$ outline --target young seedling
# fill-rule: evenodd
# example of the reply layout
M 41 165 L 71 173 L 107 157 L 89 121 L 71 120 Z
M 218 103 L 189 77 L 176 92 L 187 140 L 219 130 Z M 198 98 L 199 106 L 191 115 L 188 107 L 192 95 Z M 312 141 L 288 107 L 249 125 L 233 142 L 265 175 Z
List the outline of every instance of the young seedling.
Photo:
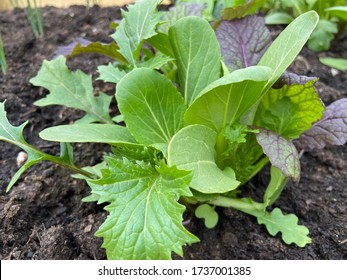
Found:
M 31 3 L 31 0 L 27 0 L 27 4 L 26 11 L 28 20 L 30 24 L 35 37 L 35 38 L 39 38 L 44 36 L 43 24 L 42 19 L 41 10 L 39 6 L 38 5 L 36 0 L 33 0 L 33 3 Z
M 105 203 L 109 215 L 95 234 L 103 238 L 108 259 L 171 259 L 172 252 L 183 255 L 182 246 L 199 241 L 183 224 L 183 213 L 188 209 L 195 209 L 195 215 L 204 219 L 206 226 L 213 227 L 219 219 L 215 207 L 230 207 L 256 217 L 259 224 L 264 224 L 271 236 L 281 232 L 283 241 L 288 244 L 294 243 L 301 247 L 311 242 L 306 226 L 298 225 L 298 218 L 293 214 L 284 214 L 280 209 L 273 206 L 288 180 L 298 181 L 300 177 L 299 155 L 296 146 L 302 149 L 321 148 L 328 144 L 344 144 L 347 139 L 347 99 L 338 100 L 325 109 L 313 87 L 315 80 L 285 72 L 309 38 L 318 21 L 318 15 L 312 11 L 297 17 L 272 43 L 263 21 L 256 16 L 231 21 L 223 20 L 213 29 L 203 15 L 202 5 L 192 6 L 188 9 L 177 7 L 163 15 L 156 10 L 161 0 L 140 0 L 121 13 L 123 18 L 112 37 L 115 42 L 107 45 L 82 41 L 71 47 L 71 55 L 92 51 L 112 57 L 116 62 L 98 68 L 99 79 L 117 84 L 115 96 L 120 114 L 116 116 L 109 115 L 112 97 L 103 93 L 93 94 L 91 77 L 78 70 L 74 73 L 68 70 L 65 57 L 59 56 L 51 61 L 45 61 L 36 76 L 29 81 L 34 85 L 46 88 L 50 94 L 36 102 L 36 106 L 61 105 L 85 111 L 85 116 L 74 124 L 47 128 L 39 134 L 42 139 L 61 143 L 61 157 L 49 155 L 29 145 L 24 139 L 22 133 L 26 123 L 16 128 L 7 121 L 3 102 L 0 107 L 0 139 L 19 146 L 28 153 L 27 163 L 15 174 L 9 185 L 8 191 L 24 171 L 39 161 L 48 160 L 73 170 L 76 178 L 84 179 L 91 188 L 91 195 L 83 201 Z M 84 143 L 88 142 L 107 143 L 113 149 L 99 165 L 80 168 L 74 164 L 71 143 Z M 240 189 L 269 162 L 271 166 L 271 179 L 261 203 L 240 195 Z M 235 28 L 240 36 L 235 37 Z
M 7 69 L 7 65 L 5 53 L 1 34 L 0 32 L 0 63 L 1 69 L 4 75 L 6 74 Z

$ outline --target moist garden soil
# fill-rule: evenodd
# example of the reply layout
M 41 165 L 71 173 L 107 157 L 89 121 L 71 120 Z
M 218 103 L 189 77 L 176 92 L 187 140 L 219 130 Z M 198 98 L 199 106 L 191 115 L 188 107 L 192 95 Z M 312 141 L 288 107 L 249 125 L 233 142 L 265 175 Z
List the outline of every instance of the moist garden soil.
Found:
M 233 210 L 218 208 L 220 220 L 215 229 L 205 229 L 202 221 L 187 215 L 186 227 L 201 239 L 201 242 L 185 247 L 183 259 L 347 259 L 347 146 L 328 147 L 323 150 L 304 153 L 301 159 L 302 175 L 299 183 L 289 183 L 275 206 L 279 207 L 286 213 L 295 213 L 299 218 L 299 222 L 309 228 L 312 243 L 304 248 L 284 244 L 279 236 L 273 237 L 269 235 L 263 225 L 258 225 L 255 218 Z M 93 235 L 107 215 L 102 205 L 81 202 L 81 199 L 89 194 L 89 189 L 84 181 L 73 179 L 69 172 L 48 162 L 40 163 L 27 171 L 9 193 L 5 193 L 5 188 L 20 164 L 17 157 L 20 151 L 17 147 L 0 141 L 0 259 L 106 259 L 105 251 L 101 248 L 102 240 Z M 36 107 L 32 103 L 48 94 L 45 90 L 30 85 L 29 79 L 36 75 L 44 59 L 53 59 L 56 47 L 72 43 L 78 36 L 93 41 L 111 42 L 109 35 L 113 32 L 109 27 L 110 22 L 120 18 L 120 8 L 101 8 L 97 6 L 87 11 L 85 7 L 73 6 L 67 9 L 60 9 L 49 7 L 43 8 L 44 38 L 35 39 L 26 18 L 25 10 L 20 9 L 0 12 L 0 31 L 2 35 L 9 67 L 6 75 L 0 74 L 0 101 L 6 100 L 5 106 L 10 122 L 16 126 L 28 120 L 24 135 L 28 142 L 47 152 L 58 155 L 60 144 L 41 141 L 37 134 L 46 127 L 69 123 L 82 116 L 80 112 L 58 106 Z M 326 105 L 337 99 L 347 97 L 347 72 L 335 72 L 319 63 L 318 56 L 331 56 L 347 58 L 347 34 L 341 34 L 338 40 L 335 40 L 329 52 L 317 54 L 304 49 L 290 68 L 297 73 L 321 78 L 316 84 L 317 91 Z M 80 166 L 93 165 L 101 161 L 103 154 L 109 151 L 107 146 L 92 144 L 75 145 L 75 159 Z M 97 77 L 96 70 L 97 65 L 109 63 L 109 59 L 94 55 L 84 55 L 69 60 L 69 68 L 80 69 Z M 244 193 L 260 201 L 269 177 L 266 170 L 258 175 L 251 183 L 244 187 Z M 98 81 L 94 83 L 95 93 L 102 91 L 112 95 L 115 86 Z M 112 110 L 116 112 L 116 103 Z M 274 36 L 279 31 L 273 30 Z M 181 259 L 174 254 L 174 259 Z

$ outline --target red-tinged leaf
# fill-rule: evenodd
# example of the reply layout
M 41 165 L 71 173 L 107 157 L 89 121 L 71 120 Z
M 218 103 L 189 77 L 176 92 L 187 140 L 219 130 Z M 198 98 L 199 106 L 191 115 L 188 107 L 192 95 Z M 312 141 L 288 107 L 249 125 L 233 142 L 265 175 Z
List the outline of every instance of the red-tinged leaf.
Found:
M 272 131 L 259 128 L 259 132 L 256 136 L 258 142 L 262 147 L 264 152 L 269 158 L 271 164 L 281 170 L 284 175 L 294 180 L 294 181 L 298 181 L 300 177 L 300 165 L 299 156 L 297 151 L 293 143 L 283 137 Z
M 347 98 L 343 98 L 334 102 L 328 106 L 323 114 L 323 118 L 319 121 L 314 124 L 310 130 L 301 135 L 300 139 L 295 143 L 302 149 L 310 150 L 315 149 L 321 149 L 328 145 L 344 145 L 347 140 Z

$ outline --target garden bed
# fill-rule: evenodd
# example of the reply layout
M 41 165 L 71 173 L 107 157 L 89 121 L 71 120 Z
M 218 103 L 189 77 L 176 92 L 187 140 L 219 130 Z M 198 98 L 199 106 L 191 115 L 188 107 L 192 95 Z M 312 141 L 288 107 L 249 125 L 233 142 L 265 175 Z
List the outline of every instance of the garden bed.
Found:
M 329 147 L 323 150 L 312 152 L 305 152 L 302 157 L 302 175 L 299 183 L 289 183 L 276 204 L 286 213 L 296 213 L 301 223 L 309 228 L 312 243 L 304 248 L 284 244 L 279 237 L 273 237 L 268 234 L 265 227 L 257 224 L 256 219 L 231 209 L 218 209 L 220 220 L 216 228 L 210 230 L 205 228 L 202 221 L 194 218 L 186 225 L 190 231 L 200 238 L 201 242 L 185 248 L 184 259 L 347 259 L 347 160 L 347 145 L 339 147 Z M 5 193 L 5 189 L 11 177 L 18 168 L 17 163 L 18 148 L 0 141 L 0 259 L 106 259 L 105 251 L 100 248 L 102 240 L 94 236 L 94 233 L 107 216 L 103 206 L 92 203 L 82 203 L 81 199 L 89 194 L 89 188 L 84 182 L 71 178 L 69 172 L 49 163 L 42 163 L 26 172 L 10 193 Z M 109 27 L 110 22 L 120 17 L 120 9 L 93 7 L 88 12 L 84 6 L 73 6 L 67 9 L 61 9 L 50 7 L 43 8 L 44 38 L 35 39 L 26 18 L 25 11 L 20 9 L 0 13 L 0 31 L 2 35 L 9 69 L 5 77 L 0 72 L 0 101 L 6 100 L 6 109 L 10 122 L 17 125 L 29 120 L 25 130 L 25 136 L 28 142 L 49 153 L 58 154 L 60 144 L 41 141 L 37 134 L 46 127 L 68 123 L 82 116 L 79 112 L 58 106 L 36 107 L 32 103 L 46 95 L 45 91 L 30 85 L 29 79 L 37 74 L 43 60 L 52 58 L 57 47 L 71 43 L 75 38 L 80 37 L 93 41 L 109 42 L 112 31 Z M 347 96 L 347 72 L 335 72 L 319 63 L 318 56 L 347 57 L 347 35 L 342 33 L 339 40 L 335 41 L 329 53 L 316 54 L 305 48 L 291 67 L 298 74 L 320 77 L 320 81 L 316 83 L 317 91 L 326 105 L 337 99 Z M 108 150 L 107 146 L 93 144 L 89 145 L 75 145 L 75 159 L 82 166 L 96 164 Z M 69 68 L 80 69 L 96 76 L 96 65 L 108 63 L 108 59 L 94 55 L 75 57 L 69 61 Z M 256 200 L 260 200 L 268 179 L 266 169 L 243 190 Z M 114 86 L 100 82 L 94 82 L 94 90 L 114 95 Z

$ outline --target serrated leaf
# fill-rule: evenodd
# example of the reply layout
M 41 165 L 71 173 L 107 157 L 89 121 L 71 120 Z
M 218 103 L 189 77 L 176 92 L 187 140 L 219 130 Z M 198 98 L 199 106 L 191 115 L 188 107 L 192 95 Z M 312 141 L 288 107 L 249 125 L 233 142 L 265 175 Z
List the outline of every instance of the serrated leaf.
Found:
M 273 69 L 273 74 L 272 78 L 268 82 L 267 88 L 270 88 L 278 79 L 292 62 L 299 53 L 315 28 L 317 24 L 319 18 L 317 13 L 313 11 L 305 13 L 298 17 L 285 28 L 267 50 L 262 57 L 258 64 L 259 65 L 265 66 L 269 67 Z
M 265 95 L 259 105 L 255 119 L 255 124 L 270 130 L 274 131 L 288 139 L 297 139 L 304 132 L 310 129 L 313 123 L 321 119 L 324 109 L 325 109 L 313 86 L 316 81 L 308 81 L 307 83 L 300 85 L 294 84 L 290 86 L 285 85 L 280 89 L 270 89 Z
M 266 67 L 253 66 L 245 69 L 240 69 L 224 76 L 211 84 L 201 92 L 193 103 L 188 109 L 185 115 L 185 122 L 188 124 L 202 124 L 214 129 L 218 132 L 227 125 L 232 123 L 240 118 L 250 107 L 256 103 L 262 94 L 265 85 L 272 74 L 271 69 Z
M 202 89 L 219 78 L 221 65 L 220 62 L 220 54 L 218 42 L 213 30 L 210 25 L 206 20 L 196 17 L 186 17 L 176 22 L 169 30 L 169 38 L 176 58 L 178 70 L 178 76 L 181 88 L 181 91 L 187 105 L 190 105 L 195 99 Z
M 266 27 L 263 18 L 258 16 L 249 16 L 244 18 L 230 21 L 221 21 L 216 31 L 216 35 L 219 43 L 223 60 L 229 70 L 233 71 L 237 69 L 244 68 L 257 64 L 264 53 L 271 43 L 272 42 L 269 30 Z
M 317 52 L 328 50 L 330 47 L 331 42 L 338 31 L 337 23 L 330 21 L 321 19 L 318 23 L 316 28 L 312 33 L 310 38 L 307 44 L 310 49 Z
M 127 73 L 123 70 L 122 70 L 111 63 L 107 64 L 109 65 L 104 65 L 98 66 L 98 71 L 99 75 L 98 80 L 102 80 L 105 82 L 109 82 L 117 84 L 126 74 Z
M 269 157 L 271 164 L 281 170 L 283 174 L 287 177 L 291 178 L 295 181 L 298 181 L 300 177 L 300 165 L 299 156 L 297 151 L 293 143 L 283 137 L 272 131 L 267 130 L 259 128 L 259 132 L 256 136 L 258 142 L 262 147 L 265 154 Z
M 50 141 L 63 142 L 72 142 L 86 143 L 90 142 L 99 143 L 117 144 L 122 143 L 137 143 L 126 127 L 121 126 L 117 125 L 105 124 L 75 124 L 73 125 L 62 125 L 48 128 L 41 131 L 39 135 L 42 139 Z
M 129 130 L 137 141 L 143 144 L 168 143 L 172 137 L 183 125 L 183 117 L 185 110 L 185 105 L 182 97 L 170 81 L 164 76 L 153 70 L 144 68 L 140 68 L 134 70 L 129 73 L 121 80 L 117 86 L 116 98 L 118 102 L 119 109 L 123 116 Z
M 100 54 L 106 56 L 123 63 L 127 63 L 125 59 L 119 52 L 119 48 L 114 42 L 107 44 L 100 42 L 92 42 L 88 40 L 81 38 L 77 38 L 74 42 L 66 46 L 58 47 L 56 51 L 56 55 L 62 55 L 68 57 L 73 57 L 81 54 L 90 53 Z
M 188 185 L 191 177 L 189 172 L 178 170 L 174 167 L 169 168 L 162 163 L 159 167 L 155 168 L 145 163 L 135 163 L 114 158 L 107 158 L 109 167 L 103 178 L 98 181 L 88 182 L 92 189 L 92 193 L 100 196 L 99 203 L 107 202 L 111 203 L 105 208 L 110 214 L 95 235 L 105 238 L 102 247 L 106 249 L 108 259 L 170 259 L 172 251 L 182 256 L 182 245 L 199 241 L 196 237 L 187 231 L 182 224 L 182 217 L 185 207 L 177 202 L 180 196 L 191 196 Z
M 161 14 L 157 12 L 157 7 L 163 0 L 138 0 L 134 5 L 128 5 L 128 11 L 122 10 L 122 18 L 123 18 L 116 31 L 111 37 L 116 41 L 120 49 L 119 51 L 127 60 L 131 65 L 136 66 L 139 59 L 139 54 L 143 41 L 155 35 L 156 33 L 155 28 L 160 22 L 160 18 Z
M 264 224 L 271 235 L 274 236 L 279 232 L 281 232 L 283 241 L 287 244 L 295 243 L 298 247 L 303 247 L 311 242 L 311 238 L 308 237 L 309 230 L 304 226 L 298 224 L 298 218 L 294 214 L 290 214 L 284 215 L 279 208 L 276 208 L 270 213 L 265 212 L 264 216 L 259 216 L 257 219 L 259 224 Z
M 169 30 L 170 27 L 180 19 L 189 16 L 196 16 L 201 17 L 203 16 L 203 12 L 205 8 L 205 5 L 201 3 L 178 3 L 180 4 L 174 6 L 170 8 L 167 12 L 163 13 L 162 20 L 164 23 L 159 26 L 158 29 L 161 32 L 167 34 Z
M 51 61 L 45 60 L 41 68 L 36 77 L 33 78 L 29 81 L 34 85 L 44 87 L 51 92 L 46 97 L 35 102 L 34 104 L 38 106 L 61 105 L 82 110 L 87 113 L 85 117 L 78 122 L 92 122 L 113 123 L 108 112 L 112 97 L 102 93 L 100 93 L 98 97 L 93 95 L 93 91 L 91 77 L 78 70 L 72 74 L 66 66 L 66 59 L 62 56 L 60 56 Z
M 190 187 L 202 193 L 223 193 L 233 190 L 239 186 L 240 182 L 236 180 L 234 171 L 230 168 L 227 168 L 223 170 L 219 169 L 215 162 L 215 147 L 217 136 L 216 132 L 210 128 L 202 125 L 190 125 L 180 130 L 172 139 L 169 144 L 168 153 L 168 162 L 169 166 L 176 166 L 180 169 L 193 171 L 193 178 Z
M 217 225 L 219 217 L 217 212 L 216 212 L 214 208 L 207 204 L 201 204 L 203 205 L 199 205 L 195 210 L 195 215 L 197 218 L 204 219 L 204 223 L 206 227 L 210 229 L 215 227 Z
M 296 142 L 301 149 L 305 149 L 309 150 L 314 149 L 321 149 L 328 145 L 344 145 L 347 140 L 347 98 L 343 98 L 334 102 L 328 106 L 327 106 L 325 111 L 321 120 L 315 123 L 310 130 L 301 135 L 300 139 Z

